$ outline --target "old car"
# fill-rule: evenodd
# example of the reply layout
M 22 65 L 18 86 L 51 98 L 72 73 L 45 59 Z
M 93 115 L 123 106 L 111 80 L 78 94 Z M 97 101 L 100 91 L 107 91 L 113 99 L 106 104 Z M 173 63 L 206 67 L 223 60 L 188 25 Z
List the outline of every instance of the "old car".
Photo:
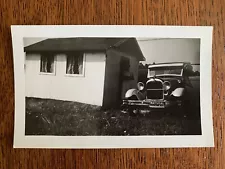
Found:
M 138 82 L 137 88 L 130 89 L 126 92 L 125 97 L 123 100 L 122 107 L 123 110 L 133 113 L 137 112 L 137 110 L 145 109 L 154 110 L 152 109 L 159 110 L 166 110 L 171 108 L 174 109 L 183 109 L 184 113 L 190 105 L 189 104 L 190 99 L 189 96 L 188 89 L 193 87 L 190 81 L 189 76 L 193 74 L 193 68 L 191 64 L 187 62 L 175 62 L 171 63 L 162 63 L 152 64 L 148 66 L 148 72 L 147 79 L 146 83 Z

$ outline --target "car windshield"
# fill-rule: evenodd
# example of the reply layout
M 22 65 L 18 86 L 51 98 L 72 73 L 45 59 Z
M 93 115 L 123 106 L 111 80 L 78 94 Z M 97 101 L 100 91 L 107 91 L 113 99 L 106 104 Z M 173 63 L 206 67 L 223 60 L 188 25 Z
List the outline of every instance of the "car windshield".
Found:
M 166 75 L 164 74 L 169 75 L 181 75 L 182 69 L 182 67 L 180 66 L 170 66 L 168 67 L 157 67 L 149 68 L 148 74 L 149 78 L 151 76 Z

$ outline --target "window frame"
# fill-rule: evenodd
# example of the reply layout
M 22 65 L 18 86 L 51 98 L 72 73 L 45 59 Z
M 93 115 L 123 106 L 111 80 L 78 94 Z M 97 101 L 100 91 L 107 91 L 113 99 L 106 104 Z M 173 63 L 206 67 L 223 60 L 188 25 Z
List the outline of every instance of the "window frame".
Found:
M 86 57 L 86 53 L 82 52 L 83 58 L 83 63 L 82 74 L 69 74 L 66 72 L 67 68 L 67 58 L 69 54 L 64 54 L 66 55 L 65 70 L 65 76 L 70 77 L 84 77 L 85 75 L 85 65 Z
M 51 75 L 55 76 L 56 74 L 56 55 L 55 54 L 51 54 L 53 55 L 53 61 L 54 65 L 53 68 L 54 66 L 54 71 L 52 73 L 46 72 L 41 72 L 41 59 L 42 55 L 45 55 L 45 53 L 41 53 L 40 55 L 39 64 L 39 75 Z

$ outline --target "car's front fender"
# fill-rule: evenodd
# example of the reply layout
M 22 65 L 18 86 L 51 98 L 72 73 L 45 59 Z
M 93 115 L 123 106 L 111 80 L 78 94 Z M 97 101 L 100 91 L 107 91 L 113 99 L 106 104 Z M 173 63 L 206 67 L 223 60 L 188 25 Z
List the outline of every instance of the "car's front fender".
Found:
M 139 90 L 135 89 L 130 89 L 126 92 L 125 97 L 127 99 L 133 96 L 136 96 L 138 100 L 143 100 L 144 98 L 144 96 Z
M 171 94 L 172 96 L 179 97 L 183 96 L 184 92 L 184 88 L 178 88 L 174 90 Z

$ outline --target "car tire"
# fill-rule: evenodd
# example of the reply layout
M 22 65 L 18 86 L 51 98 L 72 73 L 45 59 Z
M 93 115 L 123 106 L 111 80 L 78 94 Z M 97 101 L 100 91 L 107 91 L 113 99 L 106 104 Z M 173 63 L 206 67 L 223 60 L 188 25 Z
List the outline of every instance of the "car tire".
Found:
M 193 106 L 190 101 L 191 100 L 185 100 L 183 104 L 183 113 L 186 118 L 191 119 L 195 118 L 195 112 Z
M 181 106 L 177 106 L 169 109 L 169 114 L 175 117 L 181 117 L 186 116 L 184 114 L 184 110 L 183 105 L 179 105 Z

